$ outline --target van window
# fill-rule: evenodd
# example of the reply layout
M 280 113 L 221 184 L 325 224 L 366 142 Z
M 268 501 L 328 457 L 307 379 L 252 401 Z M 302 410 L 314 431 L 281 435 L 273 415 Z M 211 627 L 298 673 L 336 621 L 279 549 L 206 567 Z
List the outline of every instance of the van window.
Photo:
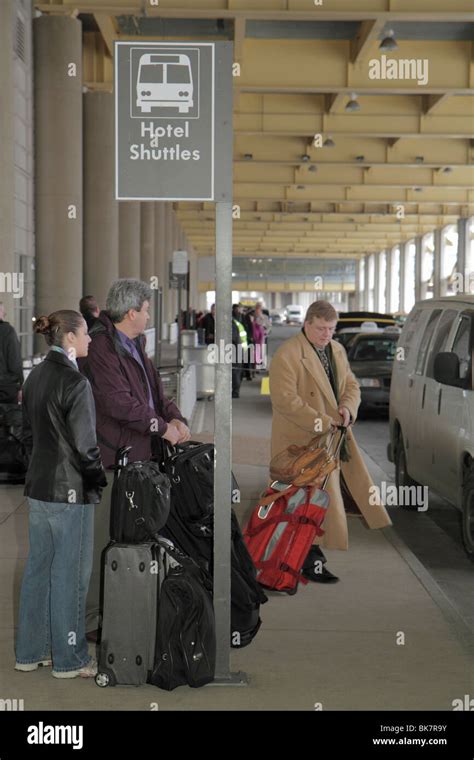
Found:
M 439 318 L 441 314 L 442 309 L 435 309 L 431 314 L 423 335 L 420 345 L 417 358 L 415 373 L 420 375 L 423 374 L 427 353 L 434 331 L 438 323 Z
M 403 328 L 398 345 L 404 347 L 404 359 L 407 358 L 412 344 L 414 336 L 420 326 L 420 320 L 425 311 L 424 309 L 419 308 L 413 310 L 408 317 Z
M 468 377 L 470 371 L 471 355 L 471 328 L 472 320 L 467 316 L 462 316 L 460 323 L 457 330 L 453 345 L 452 351 L 458 356 L 460 364 L 460 379 L 464 379 Z
M 443 312 L 439 321 L 438 328 L 431 347 L 428 360 L 426 374 L 427 377 L 434 378 L 434 360 L 436 355 L 445 349 L 446 343 L 454 321 L 459 313 L 456 310 L 448 309 Z

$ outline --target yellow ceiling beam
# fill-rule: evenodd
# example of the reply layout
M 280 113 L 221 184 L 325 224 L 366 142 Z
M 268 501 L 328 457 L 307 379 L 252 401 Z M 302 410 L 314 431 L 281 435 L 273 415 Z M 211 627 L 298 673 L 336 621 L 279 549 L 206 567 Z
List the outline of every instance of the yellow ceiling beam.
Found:
M 254 20 L 282 20 L 359 21 L 379 19 L 386 23 L 392 21 L 415 21 L 419 22 L 438 21 L 461 21 L 468 22 L 472 20 L 472 5 L 469 0 L 450 0 L 449 6 L 442 0 L 432 0 L 428 3 L 423 0 L 411 0 L 405 3 L 406 8 L 398 10 L 387 10 L 387 0 L 358 0 L 355 10 L 353 0 L 331 0 L 331 8 L 317 7 L 305 0 L 288 0 L 287 9 L 282 9 L 282 0 L 206 0 L 199 0 L 199 8 L 196 7 L 196 0 L 160 0 L 157 6 L 146 3 L 146 15 L 167 18 L 234 18 L 240 14 Z M 47 2 L 39 0 L 34 7 L 46 13 L 67 13 L 72 8 L 77 8 L 80 13 L 93 13 L 101 11 L 113 15 L 143 15 L 144 0 L 67 0 Z
M 374 42 L 379 36 L 386 22 L 381 18 L 366 20 L 361 22 L 360 26 L 355 38 L 351 40 L 350 49 L 350 60 L 353 65 L 363 60 L 371 52 Z
M 102 13 L 95 13 L 94 17 L 101 33 L 109 54 L 111 56 L 113 56 L 114 41 L 117 39 L 117 30 L 115 18 L 110 15 Z

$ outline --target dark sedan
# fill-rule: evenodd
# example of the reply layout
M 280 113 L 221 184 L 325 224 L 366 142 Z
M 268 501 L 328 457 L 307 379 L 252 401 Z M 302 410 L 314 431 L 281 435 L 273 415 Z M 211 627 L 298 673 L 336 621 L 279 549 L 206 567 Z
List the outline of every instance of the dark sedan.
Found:
M 359 383 L 361 391 L 361 409 L 377 408 L 388 412 L 392 369 L 396 353 L 396 348 L 399 337 L 399 332 L 386 332 L 382 333 L 356 334 L 348 347 L 348 357 L 351 368 Z

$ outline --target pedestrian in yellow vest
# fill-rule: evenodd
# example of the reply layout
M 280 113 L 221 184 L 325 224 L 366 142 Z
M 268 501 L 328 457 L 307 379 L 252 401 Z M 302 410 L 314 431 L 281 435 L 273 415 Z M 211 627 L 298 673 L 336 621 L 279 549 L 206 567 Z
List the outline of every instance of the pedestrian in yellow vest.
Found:
M 242 376 L 242 366 L 245 361 L 248 347 L 247 334 L 244 326 L 240 320 L 241 316 L 241 309 L 238 304 L 234 304 L 232 308 L 232 342 L 235 349 L 235 361 L 232 368 L 232 398 L 239 398 L 240 394 L 240 388 Z

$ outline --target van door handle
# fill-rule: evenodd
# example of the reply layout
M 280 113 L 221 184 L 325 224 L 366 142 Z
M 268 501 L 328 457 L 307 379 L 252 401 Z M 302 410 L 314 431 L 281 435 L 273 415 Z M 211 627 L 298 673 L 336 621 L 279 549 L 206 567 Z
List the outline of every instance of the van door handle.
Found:
M 440 414 L 441 406 L 442 393 L 442 389 L 439 390 L 438 403 L 438 415 Z
M 426 384 L 425 383 L 423 387 L 422 398 L 422 402 L 421 407 L 423 410 L 424 406 L 425 400 Z
M 411 387 L 413 386 L 413 378 L 409 378 L 408 382 L 408 386 Z

